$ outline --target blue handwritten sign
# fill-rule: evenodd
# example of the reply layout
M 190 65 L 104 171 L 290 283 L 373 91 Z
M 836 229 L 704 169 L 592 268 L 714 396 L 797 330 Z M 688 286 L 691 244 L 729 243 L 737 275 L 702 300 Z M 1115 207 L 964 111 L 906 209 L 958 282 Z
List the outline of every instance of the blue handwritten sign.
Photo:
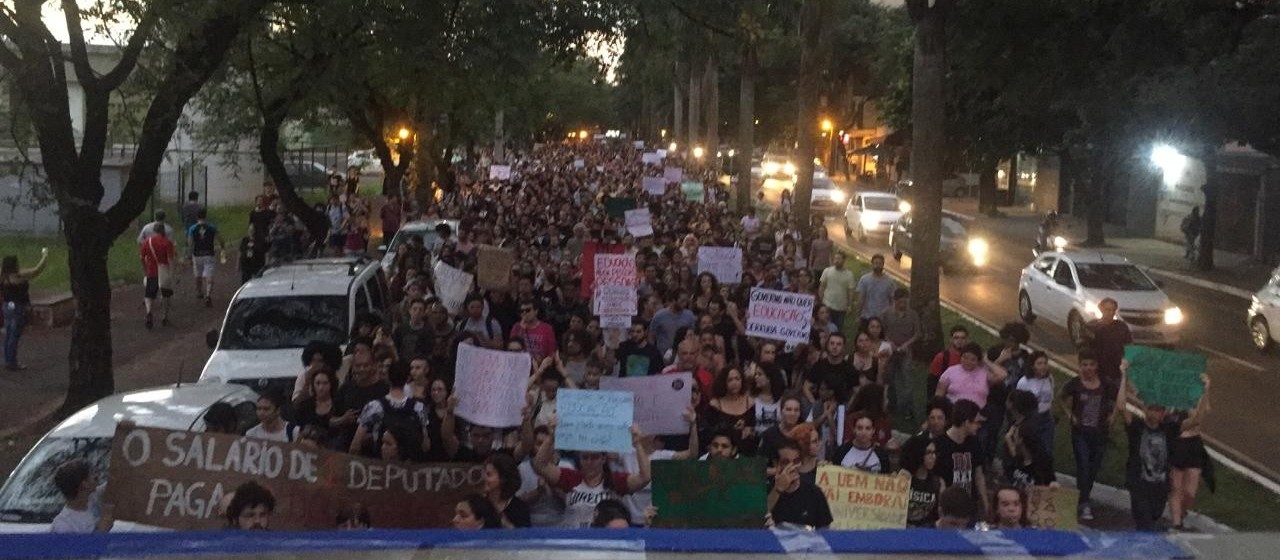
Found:
M 634 398 L 630 392 L 562 389 L 557 392 L 556 409 L 558 421 L 556 433 L 556 448 L 563 450 L 625 452 L 633 450 L 630 432 L 634 414 Z

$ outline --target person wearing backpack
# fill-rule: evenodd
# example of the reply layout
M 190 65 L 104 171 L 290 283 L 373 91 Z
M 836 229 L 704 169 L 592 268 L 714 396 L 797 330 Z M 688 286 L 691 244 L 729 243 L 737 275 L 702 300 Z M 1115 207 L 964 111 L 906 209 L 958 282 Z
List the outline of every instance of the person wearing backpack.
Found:
M 504 342 L 502 327 L 497 320 L 486 315 L 484 298 L 478 294 L 467 295 L 464 305 L 466 314 L 458 319 L 456 330 L 456 335 L 469 334 L 474 335 L 479 346 L 492 349 L 502 349 Z
M 293 442 L 298 432 L 298 426 L 285 422 L 280 411 L 286 402 L 284 395 L 278 392 L 271 391 L 266 393 L 259 397 L 257 404 L 256 412 L 259 424 L 246 431 L 245 436 L 255 438 L 281 442 Z
M 396 360 L 389 366 L 387 375 L 390 387 L 386 395 L 373 400 L 366 404 L 358 416 L 358 425 L 355 436 L 349 448 L 351 454 L 375 457 L 379 456 L 374 444 L 380 442 L 385 431 L 391 426 L 405 426 L 421 434 L 421 453 L 425 454 L 430 449 L 430 439 L 427 433 L 429 422 L 426 404 L 405 393 L 404 388 L 409 378 L 409 366 L 402 360 Z M 404 455 L 414 457 L 422 456 L 415 451 Z

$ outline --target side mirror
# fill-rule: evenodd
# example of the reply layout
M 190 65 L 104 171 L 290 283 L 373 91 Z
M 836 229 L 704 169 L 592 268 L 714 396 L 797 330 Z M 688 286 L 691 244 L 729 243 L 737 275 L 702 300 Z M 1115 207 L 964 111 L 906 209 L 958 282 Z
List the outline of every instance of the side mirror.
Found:
M 219 339 L 219 333 L 218 329 L 211 329 L 206 333 L 205 338 L 206 344 L 209 349 L 216 349 Z

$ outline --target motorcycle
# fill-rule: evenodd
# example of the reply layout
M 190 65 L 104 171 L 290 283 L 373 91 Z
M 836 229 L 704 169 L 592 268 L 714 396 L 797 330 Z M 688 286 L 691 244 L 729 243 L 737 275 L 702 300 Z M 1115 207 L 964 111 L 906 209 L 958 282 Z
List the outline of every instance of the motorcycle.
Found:
M 1066 249 L 1068 245 L 1068 240 L 1064 237 L 1056 235 L 1051 235 L 1051 232 L 1046 232 L 1043 228 L 1037 236 L 1033 249 L 1033 256 L 1037 258 L 1042 254 L 1050 250 L 1055 251 L 1062 251 Z

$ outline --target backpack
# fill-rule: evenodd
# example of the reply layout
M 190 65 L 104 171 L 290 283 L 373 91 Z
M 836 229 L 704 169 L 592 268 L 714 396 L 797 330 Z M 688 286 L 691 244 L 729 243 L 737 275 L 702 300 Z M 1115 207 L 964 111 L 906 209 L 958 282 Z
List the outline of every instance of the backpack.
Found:
M 383 417 L 375 433 L 375 439 L 379 439 L 389 426 L 396 425 L 402 425 L 410 427 L 416 432 L 421 432 L 423 426 L 415 410 L 418 400 L 412 397 L 408 398 L 403 406 L 397 407 L 392 405 L 387 396 L 381 396 L 378 400 L 383 410 Z

